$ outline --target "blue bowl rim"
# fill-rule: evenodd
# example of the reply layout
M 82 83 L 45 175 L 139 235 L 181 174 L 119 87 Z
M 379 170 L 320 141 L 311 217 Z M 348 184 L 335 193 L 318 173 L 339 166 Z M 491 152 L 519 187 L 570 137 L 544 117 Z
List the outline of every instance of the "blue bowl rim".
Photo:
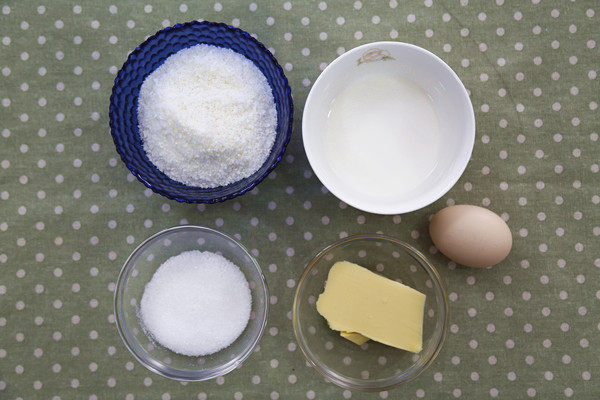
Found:
M 243 30 L 224 23 L 205 21 L 191 21 L 184 23 L 179 23 L 162 29 L 150 36 L 136 47 L 128 56 L 126 61 L 119 70 L 115 79 L 110 98 L 109 113 L 109 120 L 111 135 L 117 151 L 122 161 L 128 169 L 137 179 L 154 192 L 168 198 L 179 202 L 192 203 L 204 203 L 211 204 L 228 200 L 244 194 L 251 190 L 267 177 L 279 162 L 285 152 L 291 138 L 293 127 L 293 113 L 294 109 L 290 86 L 286 75 L 277 60 L 269 50 L 259 41 Z M 290 106 L 290 110 L 288 120 L 288 128 L 285 133 L 285 139 L 279 153 L 272 163 L 264 170 L 263 174 L 239 190 L 225 195 L 208 199 L 199 199 L 180 197 L 175 196 L 168 192 L 154 186 L 141 177 L 136 168 L 128 162 L 117 143 L 117 129 L 114 122 L 115 107 L 114 105 L 115 91 L 124 79 L 124 67 L 134 59 L 141 51 L 141 49 L 151 42 L 161 33 L 174 31 L 192 26 L 201 26 L 222 27 L 228 30 L 238 33 L 261 49 L 273 63 L 276 69 L 281 73 L 286 89 L 286 93 Z M 264 163 L 259 169 L 263 169 Z

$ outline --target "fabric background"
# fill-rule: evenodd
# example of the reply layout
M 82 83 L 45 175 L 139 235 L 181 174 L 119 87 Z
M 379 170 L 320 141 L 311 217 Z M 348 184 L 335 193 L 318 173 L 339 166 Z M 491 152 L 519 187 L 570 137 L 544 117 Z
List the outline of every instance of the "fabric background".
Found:
M 597 1 L 503 0 L 279 1 L 81 1 L 1 0 L 0 10 L 0 399 L 117 399 L 178 398 L 253 399 L 495 398 L 504 399 L 596 399 L 600 397 L 600 284 L 600 245 L 598 108 L 599 10 Z M 128 173 L 114 149 L 108 126 L 108 106 L 113 80 L 129 51 L 160 28 L 195 18 L 225 22 L 249 31 L 273 51 L 290 80 L 296 108 L 293 137 L 284 159 L 272 174 L 252 192 L 220 205 L 182 205 L 152 193 Z M 465 173 L 452 190 L 431 206 L 402 216 L 377 216 L 347 207 L 324 189 L 309 167 L 301 143 L 301 115 L 307 92 L 323 68 L 341 53 L 360 44 L 382 40 L 408 41 L 437 53 L 455 70 L 470 91 L 478 125 L 474 153 Z M 351 393 L 326 382 L 307 364 L 295 344 L 290 319 L 293 293 L 306 261 L 325 245 L 348 234 L 380 232 L 405 240 L 423 250 L 439 269 L 450 295 L 450 332 L 442 352 L 432 366 L 416 380 L 394 391 L 371 394 Z M 205 225 L 235 236 L 255 254 L 265 273 L 272 294 L 268 328 L 257 352 L 238 370 L 217 380 L 187 385 L 163 379 L 138 364 L 121 343 L 114 324 L 113 297 L 116 276 L 128 255 L 142 240 L 161 229 L 184 223 Z M 427 229 L 429 216 L 450 203 L 486 206 L 506 219 L 515 238 L 511 256 L 493 269 L 479 270 L 457 267 L 433 248 Z

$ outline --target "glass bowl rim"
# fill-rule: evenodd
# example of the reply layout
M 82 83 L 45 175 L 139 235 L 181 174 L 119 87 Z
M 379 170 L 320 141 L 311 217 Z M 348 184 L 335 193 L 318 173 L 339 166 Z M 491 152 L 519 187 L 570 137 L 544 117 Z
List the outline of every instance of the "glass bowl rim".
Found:
M 260 266 L 256 260 L 241 243 L 228 235 L 211 228 L 190 224 L 175 226 L 161 230 L 145 239 L 133 250 L 124 263 L 117 278 L 113 300 L 113 309 L 117 330 L 122 342 L 131 354 L 139 363 L 152 372 L 169 379 L 187 382 L 197 382 L 216 378 L 227 374 L 239 366 L 251 355 L 263 336 L 267 323 L 269 308 L 269 291 L 266 280 Z M 170 367 L 166 370 L 162 370 L 149 361 L 152 357 L 147 360 L 136 352 L 133 345 L 127 338 L 126 331 L 130 331 L 122 317 L 121 306 L 125 283 L 125 276 L 133 267 L 132 258 L 149 242 L 159 237 L 184 229 L 189 229 L 212 233 L 231 241 L 243 251 L 250 259 L 260 278 L 259 284 L 265 298 L 264 315 L 260 324 L 260 330 L 249 346 L 234 359 L 217 367 L 205 370 L 185 372 Z
M 449 322 L 449 303 L 445 287 L 437 270 L 421 252 L 409 244 L 393 237 L 381 234 L 360 234 L 346 237 L 329 244 L 319 251 L 308 263 L 298 283 L 292 306 L 292 318 L 294 334 L 301 350 L 307 361 L 326 379 L 343 388 L 366 392 L 372 392 L 389 390 L 409 382 L 417 377 L 428 368 L 437 357 L 443 347 L 447 334 Z M 302 340 L 304 336 L 300 331 L 298 319 L 298 309 L 300 291 L 309 273 L 315 264 L 330 251 L 344 244 L 367 239 L 377 239 L 386 241 L 400 246 L 419 260 L 421 265 L 432 280 L 433 286 L 441 292 L 443 300 L 443 308 L 436 310 L 442 313 L 443 325 L 439 340 L 431 355 L 420 368 L 407 375 L 406 370 L 402 373 L 386 379 L 375 385 L 371 385 L 357 382 L 353 379 L 340 374 L 323 363 L 315 360 L 311 357 L 311 353 L 305 346 Z
M 187 22 L 179 23 L 162 28 L 137 45 L 135 49 L 129 53 L 126 60 L 117 73 L 113 83 L 109 104 L 109 122 L 111 135 L 117 152 L 121 160 L 132 174 L 143 184 L 154 192 L 174 201 L 193 204 L 198 203 L 212 204 L 229 200 L 242 195 L 252 190 L 272 172 L 282 159 L 293 134 L 293 122 L 294 108 L 291 87 L 283 69 L 275 57 L 262 42 L 250 35 L 247 31 L 221 22 L 217 22 L 192 20 Z M 187 194 L 183 195 L 175 195 L 169 190 L 160 188 L 144 179 L 141 169 L 128 161 L 117 139 L 120 132 L 116 123 L 115 99 L 117 95 L 117 91 L 126 81 L 124 69 L 130 64 L 141 58 L 140 54 L 143 48 L 151 45 L 162 34 L 170 34 L 193 27 L 200 28 L 221 28 L 239 35 L 249 42 L 254 44 L 268 60 L 270 60 L 282 78 L 281 82 L 285 87 L 285 96 L 290 105 L 290 111 L 287 119 L 288 127 L 286 131 L 276 131 L 274 146 L 279 136 L 283 138 L 281 150 L 270 164 L 267 159 L 255 173 L 262 171 L 260 175 L 242 187 L 228 193 L 220 193 L 210 198 L 204 199 L 199 199 Z M 228 185 L 218 187 L 213 189 L 223 189 L 237 184 L 248 178 L 244 178 Z M 188 188 L 197 188 L 193 186 L 184 185 Z

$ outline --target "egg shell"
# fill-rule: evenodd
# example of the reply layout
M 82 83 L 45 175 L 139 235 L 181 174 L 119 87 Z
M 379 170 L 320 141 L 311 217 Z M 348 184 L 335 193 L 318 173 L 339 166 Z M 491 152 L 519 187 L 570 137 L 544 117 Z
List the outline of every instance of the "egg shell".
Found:
M 497 264 L 507 257 L 512 247 L 512 236 L 508 225 L 496 214 L 485 208 L 469 205 L 455 205 L 443 209 L 433 216 L 429 226 L 430 235 L 436 247 L 445 255 L 452 260 L 460 264 L 471 267 L 480 268 Z

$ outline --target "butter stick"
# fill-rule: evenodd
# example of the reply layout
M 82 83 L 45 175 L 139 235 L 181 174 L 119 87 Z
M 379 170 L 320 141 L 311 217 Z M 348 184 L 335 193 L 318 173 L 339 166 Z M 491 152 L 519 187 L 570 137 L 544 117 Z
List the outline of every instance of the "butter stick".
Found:
M 377 341 L 390 346 L 416 353 L 422 351 L 422 335 L 424 307 L 426 296 L 414 289 L 372 272 L 358 265 L 345 261 L 335 263 L 329 272 L 328 279 L 324 291 L 319 297 L 316 304 L 317 310 L 328 322 L 331 329 L 347 333 L 357 333 L 369 339 Z

